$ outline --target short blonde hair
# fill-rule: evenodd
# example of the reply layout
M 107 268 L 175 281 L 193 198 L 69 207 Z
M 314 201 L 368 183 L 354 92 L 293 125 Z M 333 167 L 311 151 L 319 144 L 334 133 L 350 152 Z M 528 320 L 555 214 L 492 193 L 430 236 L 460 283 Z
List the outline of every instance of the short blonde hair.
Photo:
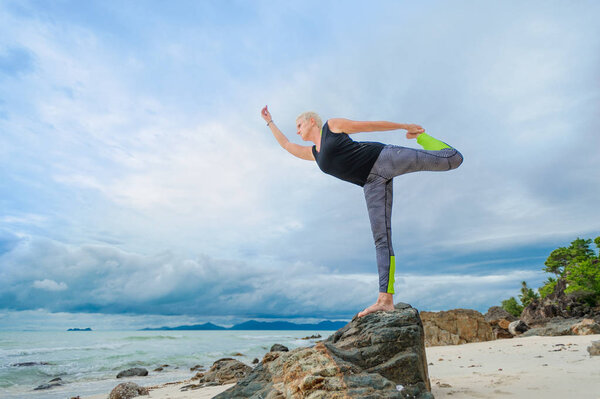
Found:
M 304 119 L 306 121 L 310 120 L 312 117 L 320 130 L 321 126 L 322 128 L 322 120 L 320 116 L 315 112 L 311 111 L 307 111 L 302 113 L 296 118 L 296 121 L 300 119 Z

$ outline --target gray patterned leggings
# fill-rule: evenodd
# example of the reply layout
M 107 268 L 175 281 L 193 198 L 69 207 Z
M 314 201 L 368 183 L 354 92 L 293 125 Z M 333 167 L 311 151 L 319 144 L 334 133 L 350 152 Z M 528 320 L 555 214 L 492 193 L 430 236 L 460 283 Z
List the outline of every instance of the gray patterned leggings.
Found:
M 393 177 L 419 171 L 445 171 L 457 168 L 464 161 L 460 152 L 453 148 L 447 148 L 437 151 L 415 149 L 392 145 L 386 145 L 381 152 L 371 171 L 363 188 L 367 205 L 371 226 L 375 243 L 379 278 L 379 292 L 394 294 L 395 259 L 391 241 L 391 217 L 393 194 Z

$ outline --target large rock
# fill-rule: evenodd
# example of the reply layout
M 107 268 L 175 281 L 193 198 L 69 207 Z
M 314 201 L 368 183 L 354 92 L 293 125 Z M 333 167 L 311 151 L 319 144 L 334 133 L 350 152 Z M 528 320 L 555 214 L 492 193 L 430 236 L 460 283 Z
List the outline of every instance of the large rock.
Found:
M 149 393 L 148 389 L 140 386 L 132 382 L 128 382 L 126 383 L 122 383 L 118 385 L 111 391 L 109 395 L 109 399 L 130 399 L 142 395 L 148 395 Z
M 485 321 L 489 322 L 492 329 L 493 335 L 495 339 L 502 339 L 511 338 L 514 336 L 509 332 L 508 327 L 510 323 L 515 321 L 518 319 L 516 317 L 506 311 L 506 310 L 499 306 L 494 306 L 489 308 L 487 312 L 484 316 Z
M 425 346 L 455 345 L 474 342 L 483 342 L 495 339 L 490 324 L 486 322 L 483 316 L 480 312 L 468 309 L 454 309 L 454 310 L 438 312 L 422 312 L 421 317 L 425 330 Z
M 199 380 L 198 383 L 200 384 L 215 383 L 220 385 L 225 384 L 234 383 L 248 375 L 252 369 L 252 368 L 237 360 L 230 358 L 223 358 L 216 361 L 206 373 L 198 373 Z
M 571 330 L 574 335 L 589 335 L 600 334 L 600 325 L 592 319 L 585 319 L 571 326 Z
M 133 376 L 145 376 L 149 375 L 147 369 L 143 368 L 132 368 L 119 372 L 116 378 L 130 377 Z
M 360 318 L 356 317 L 349 323 L 326 340 L 308 348 L 299 348 L 286 352 L 267 352 L 262 361 L 248 376 L 226 391 L 216 396 L 215 399 L 251 398 L 321 398 L 325 399 L 358 398 L 384 399 L 393 398 L 407 398 L 432 399 L 425 352 L 423 327 L 417 310 L 406 304 L 397 304 L 394 311 L 373 313 Z
M 521 335 L 521 337 L 536 336 L 557 336 L 574 335 L 572 327 L 577 324 L 584 320 L 580 318 L 572 319 L 564 319 L 559 317 L 555 317 L 557 318 L 550 319 L 541 324 L 540 323 L 536 324 L 536 327 L 530 329 Z
M 566 318 L 592 318 L 597 315 L 598 309 L 592 307 L 583 300 L 582 294 L 574 293 L 566 294 L 567 281 L 559 278 L 553 292 L 544 298 L 532 301 L 522 312 L 520 319 L 524 321 L 529 325 L 541 325 L 549 320 L 557 317 Z
M 485 321 L 492 323 L 496 323 L 501 320 L 506 320 L 510 322 L 518 320 L 517 318 L 508 312 L 503 308 L 499 306 L 494 306 L 489 308 L 487 312 L 484 316 Z

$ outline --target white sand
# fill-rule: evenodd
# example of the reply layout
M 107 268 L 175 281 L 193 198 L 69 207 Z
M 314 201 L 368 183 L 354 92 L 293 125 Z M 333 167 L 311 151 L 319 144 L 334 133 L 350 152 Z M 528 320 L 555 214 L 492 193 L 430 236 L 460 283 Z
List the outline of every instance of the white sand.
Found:
M 600 340 L 600 335 L 588 336 L 528 337 L 452 346 L 431 347 L 426 349 L 429 375 L 432 386 L 432 392 L 436 399 L 449 398 L 493 398 L 556 399 L 600 399 L 600 356 L 591 357 L 586 349 L 593 341 Z M 190 382 L 181 382 L 150 390 L 149 399 L 208 399 L 229 388 L 231 384 L 181 392 L 178 388 Z M 89 396 L 85 399 L 106 399 L 108 394 Z
M 600 356 L 591 357 L 587 351 L 591 341 L 600 340 L 600 335 L 585 336 L 533 337 L 508 339 L 454 346 L 432 347 L 426 349 L 428 362 L 433 364 L 428 367 L 433 394 L 436 399 L 447 398 L 500 398 L 507 397 L 531 399 L 541 398 L 546 399 L 560 398 L 585 399 L 600 399 Z

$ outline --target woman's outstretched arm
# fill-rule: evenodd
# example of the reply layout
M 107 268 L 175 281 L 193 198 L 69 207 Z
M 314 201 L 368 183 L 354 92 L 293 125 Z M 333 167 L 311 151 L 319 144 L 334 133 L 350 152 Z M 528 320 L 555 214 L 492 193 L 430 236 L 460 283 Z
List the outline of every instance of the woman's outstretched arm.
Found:
M 362 132 L 385 131 L 402 129 L 407 131 L 406 138 L 416 138 L 421 133 L 425 131 L 420 125 L 412 124 L 405 124 L 386 121 L 357 121 L 341 118 L 328 119 L 328 125 L 330 130 L 335 133 L 345 133 L 349 134 Z
M 268 109 L 266 105 L 261 111 L 261 115 L 266 122 L 274 136 L 282 148 L 283 148 L 291 154 L 297 157 L 305 160 L 314 161 L 314 156 L 312 152 L 312 147 L 299 145 L 291 142 L 286 137 L 275 124 Z

